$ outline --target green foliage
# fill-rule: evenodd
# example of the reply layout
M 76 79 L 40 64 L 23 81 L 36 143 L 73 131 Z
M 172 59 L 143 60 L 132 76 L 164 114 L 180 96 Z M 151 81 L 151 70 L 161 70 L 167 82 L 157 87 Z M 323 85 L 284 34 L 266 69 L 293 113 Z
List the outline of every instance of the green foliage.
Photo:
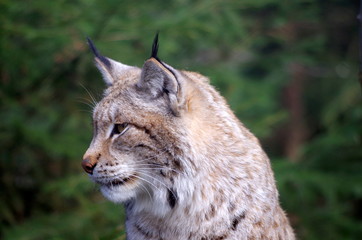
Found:
M 226 98 L 237 115 L 260 139 L 272 158 L 281 198 L 300 239 L 358 239 L 362 234 L 362 168 L 361 127 L 362 111 L 360 88 L 356 82 L 357 68 L 355 21 L 357 3 L 339 0 L 323 1 L 288 1 L 264 0 L 224 1 L 218 0 L 132 1 L 98 0 L 15 1 L 5 0 L 0 3 L 1 10 L 0 67 L 1 84 L 0 93 L 0 144 L 2 148 L 0 155 L 0 239 L 124 239 L 123 208 L 105 201 L 94 186 L 81 171 L 80 160 L 90 141 L 92 129 L 90 119 L 93 102 L 90 92 L 98 101 L 104 86 L 92 62 L 92 57 L 87 48 L 85 38 L 91 37 L 103 54 L 128 64 L 140 66 L 148 58 L 153 35 L 160 30 L 160 57 L 172 66 L 202 73 L 207 76 Z M 296 143 L 298 155 L 289 155 L 290 142 Z M 293 137 L 293 133 L 305 134 L 302 138 Z

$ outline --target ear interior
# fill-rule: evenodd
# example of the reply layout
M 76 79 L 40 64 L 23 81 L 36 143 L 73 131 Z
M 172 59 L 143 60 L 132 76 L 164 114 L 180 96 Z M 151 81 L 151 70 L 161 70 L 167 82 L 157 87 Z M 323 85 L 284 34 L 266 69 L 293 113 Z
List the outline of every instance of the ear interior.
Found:
M 176 71 L 165 65 L 154 58 L 150 58 L 150 59 L 146 61 L 142 69 L 141 78 L 137 85 L 140 90 L 144 92 L 153 99 L 157 99 L 164 96 L 168 99 L 170 108 L 175 115 L 179 115 L 180 98 L 181 92 L 180 85 L 177 78 L 175 73 Z
M 121 63 L 111 59 L 105 57 L 103 58 L 107 59 L 107 64 L 106 64 L 100 59 L 96 57 L 95 59 L 97 68 L 99 69 L 102 74 L 103 78 L 103 79 L 108 86 L 109 86 L 113 85 L 116 81 L 120 79 L 122 75 L 126 73 L 128 70 L 132 68 L 132 67 Z
M 88 42 L 88 44 L 90 47 L 95 57 L 96 66 L 100 71 L 106 84 L 109 86 L 113 85 L 115 81 L 117 81 L 121 76 L 123 74 L 128 70 L 132 68 L 132 67 L 121 63 L 101 55 L 98 50 L 93 43 L 89 38 L 87 38 Z

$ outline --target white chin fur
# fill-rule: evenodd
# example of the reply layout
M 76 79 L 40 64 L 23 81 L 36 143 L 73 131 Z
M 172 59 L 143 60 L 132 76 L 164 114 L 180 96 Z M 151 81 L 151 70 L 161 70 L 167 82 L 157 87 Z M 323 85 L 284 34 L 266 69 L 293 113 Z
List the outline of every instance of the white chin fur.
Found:
M 100 190 L 104 196 L 105 197 L 109 200 L 116 203 L 122 203 L 136 196 L 136 192 L 135 189 L 131 189 L 125 186 L 114 186 L 110 187 L 106 186 L 101 186 Z

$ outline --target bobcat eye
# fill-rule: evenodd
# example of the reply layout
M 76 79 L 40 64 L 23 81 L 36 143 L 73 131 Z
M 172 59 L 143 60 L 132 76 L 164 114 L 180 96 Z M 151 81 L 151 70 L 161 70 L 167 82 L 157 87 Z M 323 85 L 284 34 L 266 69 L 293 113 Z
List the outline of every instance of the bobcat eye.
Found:
M 118 134 L 116 135 L 120 134 L 120 135 L 125 133 L 128 129 L 128 123 L 125 123 L 121 124 L 114 124 L 114 127 L 112 131 L 111 136 L 113 136 L 114 134 Z

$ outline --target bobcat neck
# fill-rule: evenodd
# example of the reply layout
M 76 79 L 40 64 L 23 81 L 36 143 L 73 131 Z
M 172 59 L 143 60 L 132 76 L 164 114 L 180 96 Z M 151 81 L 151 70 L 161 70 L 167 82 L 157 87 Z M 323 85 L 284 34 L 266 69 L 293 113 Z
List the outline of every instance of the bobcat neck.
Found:
M 253 236 L 260 236 L 254 239 L 278 239 L 278 235 L 274 238 L 268 238 L 276 234 L 283 236 L 284 227 L 288 222 L 278 203 L 278 197 L 266 157 L 258 146 L 254 146 L 255 151 L 242 151 L 231 154 L 227 150 L 228 146 L 224 146 L 226 151 L 214 150 L 205 155 L 183 161 L 193 161 L 202 163 L 193 176 L 181 176 L 177 181 L 184 184 L 172 185 L 169 191 L 165 191 L 167 202 L 162 203 L 156 202 L 151 203 L 146 207 L 142 201 L 132 201 L 126 205 L 128 219 L 126 228 L 132 233 L 128 239 L 249 239 Z M 235 167 L 235 162 L 240 162 L 240 159 L 249 159 L 252 164 L 246 163 L 239 167 Z M 177 195 L 176 199 L 169 197 L 173 192 Z M 255 143 L 246 143 L 250 147 Z M 290 234 L 289 238 L 279 238 L 282 239 L 292 239 Z M 260 189 L 261 184 L 265 190 Z M 159 212 L 158 207 L 164 211 Z
M 221 101 L 221 97 L 211 88 L 209 93 L 200 93 L 193 95 L 198 99 L 188 99 L 195 104 L 201 103 L 202 98 L 210 97 L 214 102 L 201 111 L 196 111 L 197 106 L 193 106 L 194 115 L 190 114 L 185 121 L 188 125 L 188 134 L 179 137 L 178 143 L 188 143 L 177 147 L 184 150 L 177 155 L 172 157 L 183 163 L 178 170 L 189 174 L 179 174 L 161 194 L 166 201 L 159 201 L 149 198 L 146 203 L 137 199 L 126 205 L 128 218 L 126 227 L 134 234 L 128 239 L 250 239 L 254 236 L 258 239 L 277 239 L 285 234 L 285 226 L 288 222 L 278 203 L 278 195 L 269 161 L 255 137 L 239 123 L 233 114 L 227 108 L 218 106 L 215 101 Z M 291 234 L 288 238 L 279 239 L 293 239 Z

